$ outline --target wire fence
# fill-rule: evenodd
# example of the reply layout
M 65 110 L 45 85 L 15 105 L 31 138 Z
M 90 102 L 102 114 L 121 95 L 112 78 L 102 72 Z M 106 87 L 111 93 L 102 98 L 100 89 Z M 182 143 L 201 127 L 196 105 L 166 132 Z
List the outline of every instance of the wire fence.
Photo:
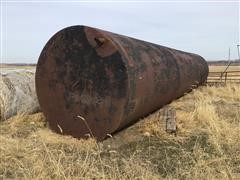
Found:
M 233 83 L 240 83 L 240 70 L 233 70 L 229 71 L 225 71 L 213 72 L 209 72 L 207 82 L 209 84 L 223 83 L 225 84 L 230 82 Z

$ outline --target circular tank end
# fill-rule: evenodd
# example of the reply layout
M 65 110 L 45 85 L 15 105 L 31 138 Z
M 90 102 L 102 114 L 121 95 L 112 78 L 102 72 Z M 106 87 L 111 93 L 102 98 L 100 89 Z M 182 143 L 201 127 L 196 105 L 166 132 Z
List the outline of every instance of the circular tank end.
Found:
M 93 28 L 82 26 L 73 26 L 64 29 L 55 34 L 47 43 L 42 51 L 38 61 L 36 72 L 36 89 L 39 102 L 42 109 L 51 128 L 58 133 L 70 135 L 79 138 L 87 137 L 91 134 L 99 140 L 104 139 L 107 135 L 112 133 L 117 129 L 120 124 L 127 98 L 127 71 L 121 55 L 114 43 L 107 33 Z

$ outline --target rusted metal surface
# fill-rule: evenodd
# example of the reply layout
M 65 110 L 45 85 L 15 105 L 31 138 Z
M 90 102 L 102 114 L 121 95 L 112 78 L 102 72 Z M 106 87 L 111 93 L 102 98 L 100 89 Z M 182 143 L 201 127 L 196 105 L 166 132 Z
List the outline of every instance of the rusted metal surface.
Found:
M 140 118 L 158 109 L 162 106 L 181 96 L 185 93 L 191 90 L 193 86 L 201 84 L 206 80 L 208 73 L 208 66 L 205 60 L 198 55 L 184 52 L 158 45 L 90 27 L 82 26 L 73 26 L 64 29 L 55 34 L 48 42 L 42 51 L 38 63 L 36 73 L 36 89 L 40 105 L 52 129 L 57 132 L 70 135 L 79 138 L 84 137 L 88 134 L 92 134 L 99 140 L 103 140 L 106 136 L 120 130 L 128 125 L 133 123 Z M 77 116 L 84 117 L 79 119 Z

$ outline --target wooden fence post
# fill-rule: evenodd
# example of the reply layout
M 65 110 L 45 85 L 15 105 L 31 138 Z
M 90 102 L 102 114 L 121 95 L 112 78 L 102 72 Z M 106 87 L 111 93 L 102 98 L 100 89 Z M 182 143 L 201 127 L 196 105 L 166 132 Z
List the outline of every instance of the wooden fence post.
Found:
M 225 83 L 226 85 L 227 77 L 227 72 L 225 72 Z

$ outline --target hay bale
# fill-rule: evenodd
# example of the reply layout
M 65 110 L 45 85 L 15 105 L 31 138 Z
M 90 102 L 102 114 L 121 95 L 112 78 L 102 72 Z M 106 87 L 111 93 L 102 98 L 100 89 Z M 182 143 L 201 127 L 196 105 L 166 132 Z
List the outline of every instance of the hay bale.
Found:
M 35 71 L 33 70 L 23 70 L 15 69 L 17 70 L 2 71 L 0 74 L 0 85 L 1 89 L 0 94 L 0 119 L 1 121 L 7 119 L 12 116 L 21 113 L 28 113 L 28 114 L 37 112 L 41 109 L 40 108 L 37 98 L 35 88 Z

